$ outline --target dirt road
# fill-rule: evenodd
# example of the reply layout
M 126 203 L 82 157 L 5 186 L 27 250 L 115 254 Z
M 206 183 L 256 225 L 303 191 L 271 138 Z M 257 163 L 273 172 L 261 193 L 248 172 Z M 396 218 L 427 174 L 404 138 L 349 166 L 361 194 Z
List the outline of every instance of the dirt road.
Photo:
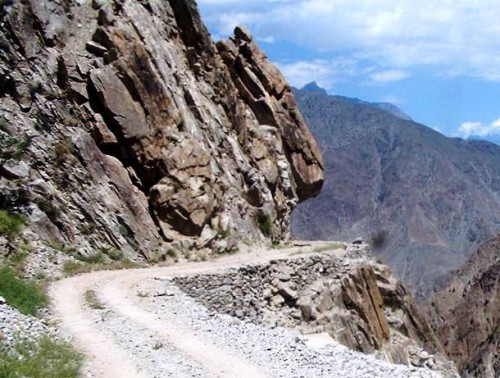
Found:
M 174 266 L 116 271 L 100 271 L 62 280 L 52 285 L 49 292 L 51 297 L 55 314 L 61 321 L 62 329 L 71 334 L 80 350 L 86 354 L 85 370 L 87 375 L 99 377 L 139 377 L 143 376 L 127 352 L 118 343 L 96 327 L 96 323 L 89 305 L 85 300 L 85 294 L 90 290 L 97 293 L 98 299 L 108 309 L 140 327 L 150 331 L 173 346 L 190 359 L 195 361 L 205 370 L 208 375 L 220 377 L 263 377 L 267 374 L 258 368 L 227 353 L 224 349 L 200 339 L 188 328 L 182 329 L 158 318 L 147 310 L 140 308 L 134 288 L 142 281 L 160 277 L 165 278 L 180 274 L 221 271 L 228 268 L 285 257 L 311 251 L 315 246 L 304 246 L 275 250 L 261 249 L 246 253 L 222 257 L 215 260 L 201 263 L 181 263 Z

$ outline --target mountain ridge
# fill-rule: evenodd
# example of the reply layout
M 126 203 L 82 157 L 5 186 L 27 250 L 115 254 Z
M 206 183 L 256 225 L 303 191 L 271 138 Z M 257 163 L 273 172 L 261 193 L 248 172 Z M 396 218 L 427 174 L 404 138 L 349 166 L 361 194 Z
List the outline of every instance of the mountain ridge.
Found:
M 386 111 L 404 120 L 412 121 L 412 118 L 409 116 L 401 109 L 397 106 L 389 102 L 369 102 L 362 100 L 358 98 L 354 98 L 338 95 L 329 95 L 327 91 L 323 88 L 318 85 L 314 80 L 313 82 L 307 84 L 300 89 L 301 91 L 305 91 L 329 96 L 333 98 L 341 99 L 355 104 L 362 104 Z M 298 90 L 296 87 L 294 90 Z

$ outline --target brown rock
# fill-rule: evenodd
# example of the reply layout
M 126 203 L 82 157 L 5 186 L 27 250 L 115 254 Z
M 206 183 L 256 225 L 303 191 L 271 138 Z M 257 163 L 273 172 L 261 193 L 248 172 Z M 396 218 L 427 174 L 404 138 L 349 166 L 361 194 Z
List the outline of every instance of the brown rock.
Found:
M 370 266 L 361 266 L 342 279 L 342 292 L 344 302 L 347 308 L 356 311 L 370 329 L 376 348 L 380 348 L 389 338 L 389 325 L 384 314 L 384 302 L 382 296 L 379 291 L 375 274 Z

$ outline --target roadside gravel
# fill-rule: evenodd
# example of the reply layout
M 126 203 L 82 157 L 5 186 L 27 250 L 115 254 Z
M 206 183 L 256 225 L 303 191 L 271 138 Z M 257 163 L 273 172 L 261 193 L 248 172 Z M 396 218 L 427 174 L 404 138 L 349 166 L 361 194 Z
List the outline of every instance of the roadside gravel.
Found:
M 19 311 L 0 300 L 0 347 L 6 348 L 10 348 L 21 342 L 31 342 L 46 336 L 55 339 L 59 339 L 59 333 L 55 326 L 52 325 L 48 315 L 46 313 L 44 318 L 37 318 L 32 316 L 28 316 L 21 313 Z
M 252 365 L 260 367 L 270 377 L 351 377 L 355 378 L 382 377 L 400 378 L 415 377 L 439 377 L 435 373 L 426 370 L 390 364 L 370 356 L 352 351 L 336 343 L 324 347 L 318 350 L 307 346 L 302 335 L 280 327 L 270 329 L 263 326 L 245 322 L 227 315 L 221 315 L 210 312 L 185 294 L 170 282 L 152 279 L 141 283 L 135 288 L 140 295 L 137 300 L 143 308 L 157 315 L 159 321 L 165 321 L 191 330 L 201 339 L 213 343 L 230 355 L 243 359 Z M 146 293 L 150 293 L 148 297 L 143 297 Z

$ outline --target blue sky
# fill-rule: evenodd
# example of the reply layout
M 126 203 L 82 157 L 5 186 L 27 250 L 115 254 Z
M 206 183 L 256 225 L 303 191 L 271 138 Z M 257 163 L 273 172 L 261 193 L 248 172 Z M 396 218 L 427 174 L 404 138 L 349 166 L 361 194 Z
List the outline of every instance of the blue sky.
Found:
M 387 101 L 397 105 L 416 121 L 438 130 L 449 136 L 467 137 L 471 135 L 487 136 L 500 135 L 500 21 L 500 1 L 494 0 L 247 0 L 198 0 L 202 15 L 214 39 L 228 38 L 235 26 L 241 24 L 247 27 L 271 60 L 278 65 L 292 85 L 299 87 L 313 80 L 332 93 L 374 102 Z

